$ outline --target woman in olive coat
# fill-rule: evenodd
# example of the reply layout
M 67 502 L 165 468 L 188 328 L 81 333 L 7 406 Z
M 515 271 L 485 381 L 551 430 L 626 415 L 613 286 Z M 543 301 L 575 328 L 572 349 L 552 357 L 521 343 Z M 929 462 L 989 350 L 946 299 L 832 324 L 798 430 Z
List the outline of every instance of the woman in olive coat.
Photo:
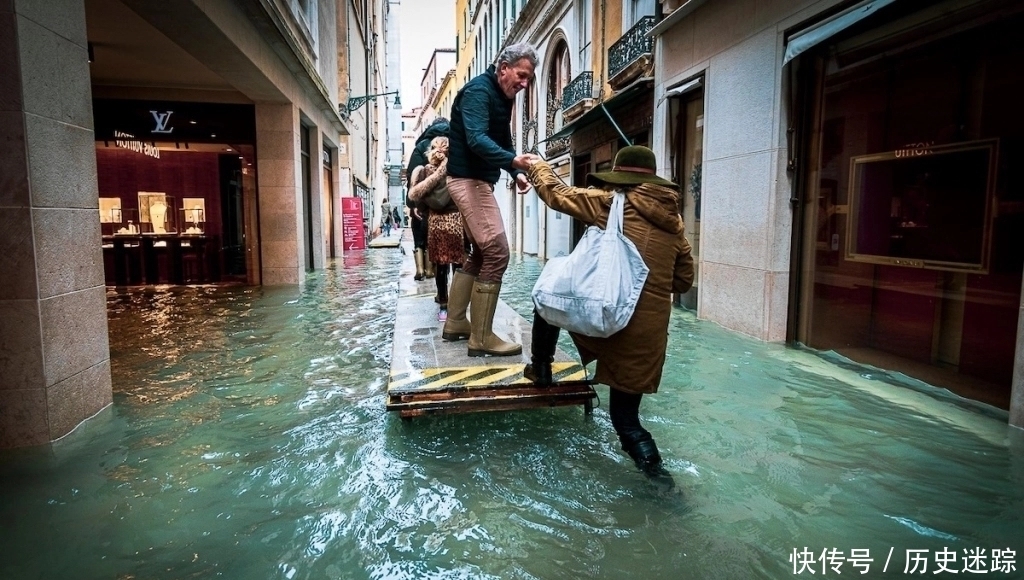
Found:
M 650 270 L 632 318 L 624 329 L 606 338 L 599 338 L 570 333 L 585 365 L 597 360 L 594 381 L 610 386 L 609 413 L 623 449 L 646 475 L 671 484 L 671 477 L 665 470 L 651 434 L 639 424 L 639 408 L 642 395 L 657 392 L 665 360 L 672 293 L 684 293 L 693 285 L 694 269 L 690 246 L 684 235 L 683 223 L 679 211 L 679 193 L 676 184 L 657 176 L 655 154 L 646 147 L 630 146 L 622 149 L 616 156 L 612 171 L 588 175 L 588 182 L 597 187 L 583 188 L 564 185 L 546 162 L 535 158 L 529 170 L 529 177 L 542 200 L 551 208 L 574 217 L 587 225 L 606 226 L 614 190 L 624 191 L 626 198 L 623 213 L 623 232 L 635 245 Z M 535 313 L 532 358 L 524 373 L 537 384 L 551 384 L 551 366 L 559 330 Z

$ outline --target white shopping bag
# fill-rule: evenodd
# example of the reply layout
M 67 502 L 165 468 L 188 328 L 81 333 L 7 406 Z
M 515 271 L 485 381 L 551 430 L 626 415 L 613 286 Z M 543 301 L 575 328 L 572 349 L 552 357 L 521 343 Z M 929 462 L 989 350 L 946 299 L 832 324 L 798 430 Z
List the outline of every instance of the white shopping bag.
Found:
M 649 271 L 636 247 L 622 232 L 624 193 L 615 191 L 606 229 L 590 226 L 576 247 L 569 256 L 553 258 L 546 264 L 535 285 L 532 294 L 535 307 L 542 317 L 555 326 L 592 337 L 607 337 L 619 331 L 627 325 L 632 316 Z

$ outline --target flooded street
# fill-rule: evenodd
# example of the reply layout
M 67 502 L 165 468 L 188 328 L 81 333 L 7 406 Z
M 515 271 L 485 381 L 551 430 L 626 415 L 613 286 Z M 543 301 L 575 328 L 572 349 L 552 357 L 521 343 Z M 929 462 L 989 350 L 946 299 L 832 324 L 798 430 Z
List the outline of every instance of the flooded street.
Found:
M 398 250 L 370 250 L 312 275 L 303 288 L 173 288 L 108 294 L 114 405 L 50 448 L 0 452 L 0 511 L 5 547 L 0 566 L 1 578 L 129 579 L 230 578 L 246 579 L 475 578 L 787 578 L 828 567 L 828 576 L 879 578 L 904 576 L 912 564 L 906 550 L 921 550 L 930 577 L 944 559 L 946 568 L 964 571 L 972 550 L 984 549 L 986 575 L 1021 578 L 1024 544 L 1024 432 L 1006 426 L 1006 413 L 964 401 L 936 389 L 801 350 L 752 340 L 674 309 L 665 378 L 660 393 L 645 398 L 640 411 L 678 485 L 668 496 L 650 487 L 619 447 L 603 405 L 588 420 L 578 407 L 401 420 L 383 410 L 385 393 L 402 256 Z M 501 297 L 524 316 L 530 313 L 529 291 L 542 265 L 534 258 L 513 259 Z M 992 550 L 1015 552 L 1013 571 L 1004 560 Z M 818 559 L 826 548 L 846 561 Z M 871 559 L 853 568 L 852 551 Z M 562 349 L 575 353 L 563 332 Z

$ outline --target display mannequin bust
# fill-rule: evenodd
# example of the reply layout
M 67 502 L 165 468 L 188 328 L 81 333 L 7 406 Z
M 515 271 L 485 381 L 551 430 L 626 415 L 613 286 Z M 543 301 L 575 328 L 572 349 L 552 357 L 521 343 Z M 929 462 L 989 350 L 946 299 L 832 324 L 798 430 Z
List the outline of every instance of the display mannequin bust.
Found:
M 155 233 L 166 233 L 165 223 L 167 206 L 164 202 L 157 200 L 150 205 L 150 216 L 154 234 Z

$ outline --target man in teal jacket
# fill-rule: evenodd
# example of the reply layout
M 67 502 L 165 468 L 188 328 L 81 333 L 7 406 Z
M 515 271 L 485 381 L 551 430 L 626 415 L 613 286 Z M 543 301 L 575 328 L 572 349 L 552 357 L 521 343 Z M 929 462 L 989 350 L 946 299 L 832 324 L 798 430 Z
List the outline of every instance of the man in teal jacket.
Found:
M 497 201 L 494 197 L 494 187 L 503 168 L 514 178 L 521 194 L 528 190 L 529 184 L 523 171 L 528 168 L 530 156 L 515 154 L 510 125 L 515 96 L 532 82 L 537 61 L 536 51 L 524 42 L 506 47 L 499 56 L 496 64 L 468 82 L 458 93 L 453 103 L 449 134 L 448 189 L 465 220 L 465 229 L 474 249 L 464 262 L 462 270 L 453 277 L 448 306 L 448 316 L 442 335 L 445 340 L 468 340 L 468 356 L 511 356 L 521 354 L 522 345 L 505 341 L 492 333 L 493 318 L 504 273 L 509 262 L 509 247 Z M 471 320 L 465 317 L 468 306 Z

